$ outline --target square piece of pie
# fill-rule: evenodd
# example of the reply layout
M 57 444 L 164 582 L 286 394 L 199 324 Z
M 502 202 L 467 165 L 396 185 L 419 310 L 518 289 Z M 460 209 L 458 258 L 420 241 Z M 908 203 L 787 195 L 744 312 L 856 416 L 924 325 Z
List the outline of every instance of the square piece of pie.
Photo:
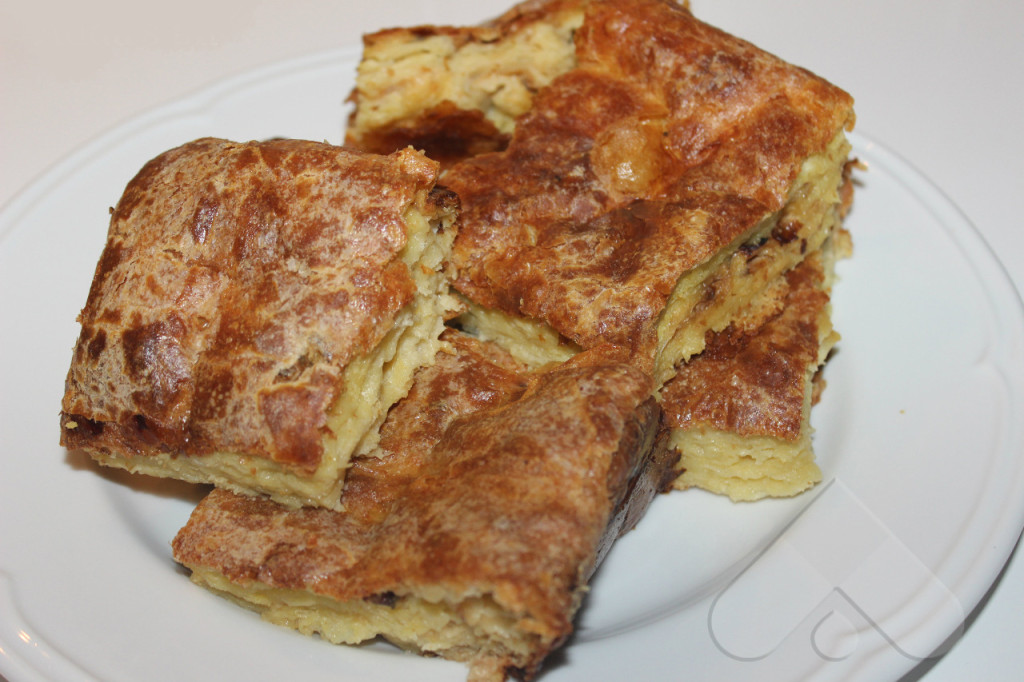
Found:
M 505 344 L 516 356 L 534 365 L 563 360 L 582 349 L 608 342 L 632 347 L 634 359 L 662 384 L 674 374 L 675 366 L 702 351 L 707 331 L 721 331 L 762 290 L 820 246 L 841 223 L 841 186 L 850 147 L 844 132 L 854 124 L 853 99 L 835 85 L 695 18 L 685 6 L 668 0 L 551 0 L 522 3 L 485 26 L 390 29 L 367 37 L 354 93 L 348 143 L 378 152 L 409 143 L 446 160 L 441 182 L 461 197 L 461 225 L 454 247 L 455 289 L 470 305 L 460 321 L 464 328 Z
M 214 484 L 245 493 L 262 493 L 291 506 L 310 505 L 338 508 L 345 473 L 352 455 L 371 450 L 388 409 L 408 391 L 415 369 L 434 360 L 444 320 L 456 304 L 448 294 L 447 266 L 458 202 L 452 194 L 435 186 L 439 165 L 411 149 L 380 157 L 320 143 L 290 140 L 244 143 L 207 138 L 165 152 L 146 165 L 128 185 L 112 214 L 108 237 L 80 318 L 81 330 L 67 378 L 60 421 L 62 445 L 82 449 L 102 464 L 153 475 Z
M 621 360 L 621 353 L 594 349 L 550 370 L 531 372 L 499 347 L 448 331 L 450 350 L 441 351 L 435 364 L 420 371 L 411 392 L 392 411 L 382 428 L 378 456 L 355 459 L 343 493 L 344 512 L 311 508 L 291 510 L 267 500 L 216 490 L 201 502 L 173 543 L 175 558 L 190 569 L 193 581 L 262 613 L 264 619 L 339 643 L 358 643 L 380 636 L 412 651 L 469 663 L 473 680 L 503 680 L 509 673 L 529 680 L 551 650 L 566 641 L 591 576 L 617 536 L 633 527 L 651 500 L 674 478 L 674 457 L 665 447 L 658 406 L 650 394 L 650 378 Z

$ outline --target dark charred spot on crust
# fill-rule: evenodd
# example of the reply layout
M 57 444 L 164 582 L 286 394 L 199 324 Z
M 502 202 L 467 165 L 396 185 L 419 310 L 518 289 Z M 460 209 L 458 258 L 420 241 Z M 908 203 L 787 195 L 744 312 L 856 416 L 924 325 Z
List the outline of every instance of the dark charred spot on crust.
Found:
M 116 309 L 105 309 L 96 319 L 97 322 L 116 324 L 120 323 L 122 318 L 122 314 L 120 310 Z
M 134 428 L 136 432 L 143 436 L 151 430 L 144 415 L 137 414 L 132 416 L 130 423 Z
M 122 245 L 118 242 L 112 242 L 104 249 L 95 274 L 96 280 L 102 280 L 118 265 L 122 262 L 124 251 Z
M 110 241 L 104 249 L 102 253 L 96 268 L 91 286 L 88 299 L 93 300 L 98 297 L 104 282 L 108 276 L 125 258 L 125 250 L 120 242 Z
M 295 360 L 292 364 L 279 370 L 274 380 L 274 383 L 281 383 L 295 380 L 302 375 L 305 371 L 314 366 L 327 360 L 321 350 L 311 345 L 309 349 Z
M 122 333 L 122 346 L 125 352 L 126 365 L 133 376 L 140 377 L 148 375 L 155 367 L 159 367 L 162 361 L 169 359 L 166 353 L 174 348 L 178 339 L 184 334 L 184 324 L 179 318 L 172 316 L 166 319 L 150 324 L 128 329 Z
M 278 261 L 283 255 L 281 252 L 280 231 L 282 221 L 288 212 L 286 200 L 282 197 L 267 183 L 253 180 L 247 190 L 245 197 L 239 204 L 237 219 L 238 225 L 232 244 L 232 258 L 235 263 L 242 264 L 249 260 L 259 263 L 270 263 Z
M 410 33 L 416 38 L 422 40 L 437 36 L 438 32 L 436 28 L 425 25 L 423 26 L 414 26 L 409 29 Z
M 745 257 L 750 258 L 767 242 L 767 238 L 763 238 L 756 241 L 746 243 L 740 246 L 739 250 Z
M 366 602 L 391 608 L 394 608 L 398 600 L 398 596 L 393 592 L 387 591 L 385 592 L 370 595 L 364 598 Z
M 519 680 L 524 680 L 528 679 L 528 670 L 523 667 L 515 666 L 509 665 L 511 666 L 506 666 L 505 671 L 506 676 L 512 677 Z
M 269 168 L 275 170 L 284 166 L 290 160 L 287 148 L 279 140 L 261 145 L 255 148 L 265 165 Z
M 428 197 L 429 205 L 437 212 L 443 213 L 457 211 L 460 207 L 460 200 L 458 195 L 454 192 L 442 186 L 436 185 L 430 191 Z M 435 222 L 434 228 L 435 232 L 443 232 L 445 225 L 445 221 L 439 220 Z
M 635 275 L 643 268 L 646 255 L 643 250 L 648 241 L 657 230 L 657 226 L 650 216 L 646 215 L 646 211 L 641 211 L 639 215 L 628 210 L 618 212 L 622 219 L 614 227 L 614 231 L 621 235 L 622 239 L 613 245 L 610 261 L 606 264 L 609 276 L 616 282 L 625 282 Z
M 101 355 L 107 344 L 107 337 L 106 333 L 103 329 L 99 329 L 94 334 L 88 344 L 88 354 L 94 361 Z
M 79 415 L 62 413 L 61 426 L 65 433 L 72 432 L 77 436 L 76 441 L 80 442 L 86 438 L 98 436 L 104 431 L 105 423 L 100 421 L 91 420 Z M 74 426 L 70 426 L 73 422 Z
M 388 154 L 409 146 L 422 150 L 431 158 L 441 163 L 442 167 L 447 167 L 461 160 L 491 152 L 499 152 L 505 150 L 509 142 L 509 136 L 500 132 L 480 111 L 460 109 L 448 100 L 421 114 L 414 120 L 401 122 L 386 128 L 377 129 L 357 143 L 361 149 L 380 154 Z
M 771 237 L 780 244 L 785 245 L 797 239 L 804 225 L 798 221 L 791 221 L 781 222 L 772 230 Z
M 194 241 L 198 244 L 204 244 L 207 238 L 209 231 L 220 208 L 219 202 L 209 197 L 203 197 L 199 202 L 193 215 L 190 227 L 190 231 Z
M 257 148 L 251 147 L 244 147 L 241 151 L 236 154 L 234 166 L 238 170 L 243 170 L 262 162 L 262 156 Z
M 120 345 L 124 352 L 124 363 L 129 375 L 140 390 L 134 392 L 133 399 L 140 410 L 166 424 L 183 418 L 190 398 L 191 363 L 182 345 L 185 329 L 183 321 L 174 314 L 153 323 L 128 328 L 121 334 Z

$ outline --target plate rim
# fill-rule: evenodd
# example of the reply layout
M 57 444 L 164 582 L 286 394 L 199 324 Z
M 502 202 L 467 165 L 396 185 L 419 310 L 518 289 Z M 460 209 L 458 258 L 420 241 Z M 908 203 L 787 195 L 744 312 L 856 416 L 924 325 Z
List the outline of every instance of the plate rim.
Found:
M 192 112 L 207 110 L 236 93 L 275 78 L 283 78 L 317 69 L 338 67 L 338 63 L 358 58 L 359 46 L 345 46 L 279 61 L 216 80 L 181 96 L 117 123 L 88 141 L 44 171 L 27 185 L 19 189 L 0 210 L 0 250 L 7 249 L 11 237 L 35 208 L 45 201 L 50 190 L 63 184 L 67 179 L 101 158 L 113 143 L 126 143 L 171 120 Z M 975 249 L 997 267 L 982 284 L 998 284 L 1000 295 L 1013 306 L 1017 345 L 1024 327 L 1024 302 L 1006 267 L 968 215 L 926 174 L 892 148 L 868 134 L 857 132 L 850 134 L 854 141 L 878 151 L 885 161 L 906 171 L 956 216 Z M 965 614 L 972 612 L 997 581 L 1002 568 L 1013 552 L 1024 529 L 1024 495 L 1004 497 L 1004 509 L 1011 512 L 999 514 L 1002 524 L 990 526 L 986 540 L 1000 539 L 999 561 L 989 558 L 981 569 L 976 561 L 957 584 L 957 595 L 963 597 L 960 590 L 967 581 L 970 593 Z M 0 646 L 0 674 L 9 668 L 12 673 L 23 673 L 15 651 Z M 1024 492 L 1024 453 L 1018 452 L 1015 491 Z M 1021 444 L 1024 426 L 1017 426 L 1013 443 Z M 963 254 L 963 246 L 959 239 L 955 241 Z M 982 286 L 988 295 L 990 286 Z M 996 318 L 1000 309 L 992 309 Z M 1020 386 L 1012 382 L 1014 389 L 1019 390 Z M 0 578 L 5 575 L 0 566 Z

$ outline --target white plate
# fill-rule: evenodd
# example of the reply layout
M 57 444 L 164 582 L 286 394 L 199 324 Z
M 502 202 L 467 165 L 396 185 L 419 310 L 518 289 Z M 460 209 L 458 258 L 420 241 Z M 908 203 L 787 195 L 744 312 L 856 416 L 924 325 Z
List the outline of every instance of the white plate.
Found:
M 942 649 L 995 578 L 1024 524 L 1024 433 L 1019 419 L 1024 403 L 1024 320 L 1020 301 L 1000 266 L 965 218 L 912 167 L 864 136 L 854 136 L 856 154 L 868 164 L 850 221 L 856 257 L 841 264 L 834 319 L 844 338 L 827 370 L 828 390 L 815 412 L 816 446 L 827 482 L 798 499 L 740 505 L 697 491 L 662 496 L 636 530 L 621 540 L 598 573 L 572 643 L 550 659 L 543 679 L 758 679 L 893 679 Z M 245 139 L 285 136 L 340 141 L 357 51 L 345 50 L 287 63 L 226 82 L 119 128 L 72 156 L 19 196 L 0 216 L 0 322 L 3 326 L 0 408 L 0 673 L 12 680 L 193 680 L 197 679 L 462 680 L 466 669 L 457 664 L 402 654 L 385 644 L 340 648 L 262 622 L 253 614 L 194 587 L 172 560 L 169 543 L 202 492 L 195 487 L 102 470 L 58 447 L 57 416 L 76 323 L 105 235 L 108 210 L 132 175 L 153 155 L 198 136 Z

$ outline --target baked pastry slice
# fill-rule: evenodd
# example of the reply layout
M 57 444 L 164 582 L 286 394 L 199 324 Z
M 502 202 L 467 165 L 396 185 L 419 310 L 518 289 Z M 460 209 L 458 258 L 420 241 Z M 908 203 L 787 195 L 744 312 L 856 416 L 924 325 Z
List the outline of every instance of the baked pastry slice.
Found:
M 379 457 L 356 459 L 343 494 L 345 512 L 310 508 L 291 511 L 270 501 L 216 490 L 203 500 L 173 542 L 175 558 L 190 569 L 193 581 L 261 612 L 265 619 L 340 643 L 358 643 L 381 636 L 409 650 L 469 663 L 473 680 L 503 680 L 509 674 L 529 680 L 549 652 L 566 640 L 592 573 L 618 535 L 634 525 L 654 495 L 672 480 L 674 460 L 659 437 L 660 410 L 650 396 L 650 379 L 599 350 L 583 354 L 570 363 L 539 374 L 528 373 L 502 350 L 453 332 L 450 352 L 442 352 L 434 366 L 421 370 L 409 395 L 395 407 L 382 430 Z
M 67 378 L 61 417 L 61 443 L 84 450 L 101 463 L 148 474 L 216 484 L 241 492 L 263 493 L 292 506 L 309 504 L 337 508 L 345 471 L 352 455 L 371 450 L 387 410 L 408 391 L 415 368 L 433 361 L 449 308 L 447 267 L 457 203 L 452 193 L 434 187 L 439 166 L 419 153 L 406 149 L 384 158 L 324 144 L 290 140 L 244 143 L 202 138 L 157 156 L 130 182 L 112 215 L 108 236 L 80 319 L 81 331 Z
M 469 148 L 445 170 L 442 182 L 460 196 L 462 215 L 453 261 L 458 273 L 453 287 L 471 304 L 461 323 L 481 336 L 503 341 L 518 356 L 536 365 L 565 359 L 579 350 L 608 342 L 630 346 L 660 384 L 670 378 L 676 365 L 702 350 L 706 332 L 724 329 L 753 296 L 819 246 L 840 223 L 840 185 L 849 147 L 843 132 L 853 124 L 852 98 L 838 87 L 695 18 L 684 6 L 665 0 L 525 2 L 491 25 L 487 49 L 496 54 L 501 44 L 519 42 L 528 25 L 565 43 L 537 51 L 537 61 L 565 70 L 536 81 L 527 109 L 513 121 L 508 143 L 481 154 Z M 416 47 L 444 38 L 455 52 L 484 53 L 476 38 L 482 29 L 420 28 L 369 43 L 378 72 L 389 59 L 398 66 Z M 448 81 L 468 82 L 471 73 L 445 68 L 455 57 L 419 74 L 418 88 L 448 92 Z M 376 107 L 383 99 L 357 80 L 354 144 L 373 136 L 360 111 Z M 453 98 L 431 106 L 490 118 L 491 104 Z M 401 98 L 413 79 L 399 78 L 387 98 Z M 450 136 L 460 137 L 459 116 L 448 115 Z M 408 132 L 418 119 L 406 111 L 401 119 Z M 561 30 L 566 23 L 580 24 L 573 32 Z M 433 117 L 429 131 L 435 135 L 438 117 Z
M 831 277 L 830 249 L 812 254 L 754 302 L 739 319 L 721 332 L 710 334 L 704 351 L 679 367 L 675 376 L 661 389 L 661 400 L 672 446 L 680 455 L 675 488 L 699 487 L 741 501 L 790 496 L 803 492 L 821 480 L 821 470 L 816 462 L 812 439 L 811 410 L 821 384 L 815 380 L 838 336 L 831 324 L 828 288 Z

